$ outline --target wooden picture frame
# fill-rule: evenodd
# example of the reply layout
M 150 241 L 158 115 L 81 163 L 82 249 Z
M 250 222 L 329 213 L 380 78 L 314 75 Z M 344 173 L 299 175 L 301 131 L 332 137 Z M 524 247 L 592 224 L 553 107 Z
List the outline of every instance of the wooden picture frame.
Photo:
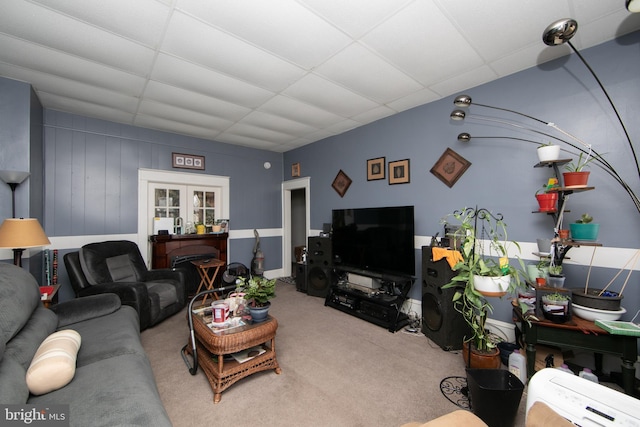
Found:
M 332 186 L 336 192 L 341 196 L 339 197 L 344 197 L 348 189 L 352 182 L 352 181 L 341 169 L 333 180 Z
M 385 179 L 385 165 L 386 157 L 378 157 L 380 158 L 368 159 L 367 162 L 367 181 L 380 180 Z
M 186 154 L 182 153 L 177 153 L 173 152 L 172 155 L 172 167 L 175 168 L 189 169 L 200 170 L 205 170 L 205 157 L 203 156 Z
M 293 163 L 291 167 L 291 176 L 294 177 L 299 177 L 301 173 L 300 168 L 300 164 L 298 161 L 297 163 Z
M 410 181 L 410 159 L 405 159 L 403 160 L 399 160 L 388 163 L 388 177 L 389 185 L 409 183 Z
M 471 165 L 471 163 L 467 160 L 448 147 L 431 169 L 430 172 L 433 174 L 449 187 L 451 188 Z

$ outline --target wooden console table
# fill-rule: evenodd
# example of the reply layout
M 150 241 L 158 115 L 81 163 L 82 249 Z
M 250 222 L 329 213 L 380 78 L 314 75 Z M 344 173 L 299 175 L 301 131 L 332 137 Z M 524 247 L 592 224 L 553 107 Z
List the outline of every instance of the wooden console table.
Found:
M 204 254 L 211 252 L 212 247 L 219 251 L 218 259 L 227 264 L 227 247 L 228 233 L 211 233 L 209 234 L 194 234 L 172 235 L 153 235 L 149 237 L 152 248 L 152 269 L 171 268 L 173 259 L 178 256 Z
M 520 322 L 526 343 L 527 365 L 527 374 L 530 378 L 535 372 L 536 344 L 541 343 L 566 348 L 580 349 L 595 352 L 597 361 L 601 361 L 601 354 L 613 354 L 621 357 L 622 385 L 626 394 L 634 395 L 635 369 L 634 364 L 637 359 L 637 337 L 611 334 L 597 326 L 592 322 L 573 315 L 569 322 L 558 324 L 546 320 L 532 321 L 530 325 L 523 320 L 519 308 L 515 308 L 513 312 L 514 320 Z M 601 366 L 596 366 L 596 370 L 600 370 Z

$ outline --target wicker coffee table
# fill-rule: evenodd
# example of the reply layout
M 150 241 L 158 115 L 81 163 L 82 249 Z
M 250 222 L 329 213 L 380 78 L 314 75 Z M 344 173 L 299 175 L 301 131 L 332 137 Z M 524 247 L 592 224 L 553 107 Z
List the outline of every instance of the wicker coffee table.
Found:
M 221 393 L 226 389 L 239 380 L 257 372 L 274 369 L 276 374 L 280 374 L 281 370 L 276 359 L 275 342 L 275 337 L 278 324 L 276 319 L 270 315 L 264 322 L 256 323 L 251 323 L 224 331 L 214 331 L 208 325 L 211 321 L 211 315 L 206 316 L 193 314 L 193 326 L 198 354 L 199 363 L 206 375 L 214 393 L 214 403 L 218 403 L 221 399 Z M 224 356 L 251 348 L 260 345 L 265 352 L 241 363 L 235 360 L 226 360 Z

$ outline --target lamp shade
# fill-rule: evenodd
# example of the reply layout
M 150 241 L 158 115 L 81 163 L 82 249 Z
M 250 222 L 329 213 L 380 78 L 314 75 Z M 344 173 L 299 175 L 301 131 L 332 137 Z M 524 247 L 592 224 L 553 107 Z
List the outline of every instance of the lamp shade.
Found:
M 30 174 L 29 172 L 20 171 L 6 170 L 0 170 L 0 179 L 8 184 L 19 184 L 23 182 Z
M 33 218 L 6 218 L 0 227 L 0 248 L 17 248 L 24 249 L 36 247 L 46 246 L 51 244 L 49 240 L 37 219 Z

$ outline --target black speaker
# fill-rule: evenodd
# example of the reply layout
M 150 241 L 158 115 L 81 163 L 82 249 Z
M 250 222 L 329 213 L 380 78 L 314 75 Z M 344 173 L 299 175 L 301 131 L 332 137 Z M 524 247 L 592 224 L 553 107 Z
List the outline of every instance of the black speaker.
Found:
M 461 349 L 465 335 L 470 337 L 470 328 L 465 321 L 462 315 L 454 308 L 452 299 L 457 288 L 442 289 L 456 274 L 451 269 L 445 258 L 434 262 L 432 258 L 432 248 L 428 246 L 422 246 L 422 252 L 422 333 L 446 351 Z
M 308 295 L 321 297 L 325 298 L 332 282 L 332 262 L 331 239 L 327 237 L 309 237 L 307 248 L 307 291 Z
M 304 263 L 296 263 L 295 267 L 296 271 L 295 277 L 296 285 L 296 291 L 307 293 L 307 265 Z

